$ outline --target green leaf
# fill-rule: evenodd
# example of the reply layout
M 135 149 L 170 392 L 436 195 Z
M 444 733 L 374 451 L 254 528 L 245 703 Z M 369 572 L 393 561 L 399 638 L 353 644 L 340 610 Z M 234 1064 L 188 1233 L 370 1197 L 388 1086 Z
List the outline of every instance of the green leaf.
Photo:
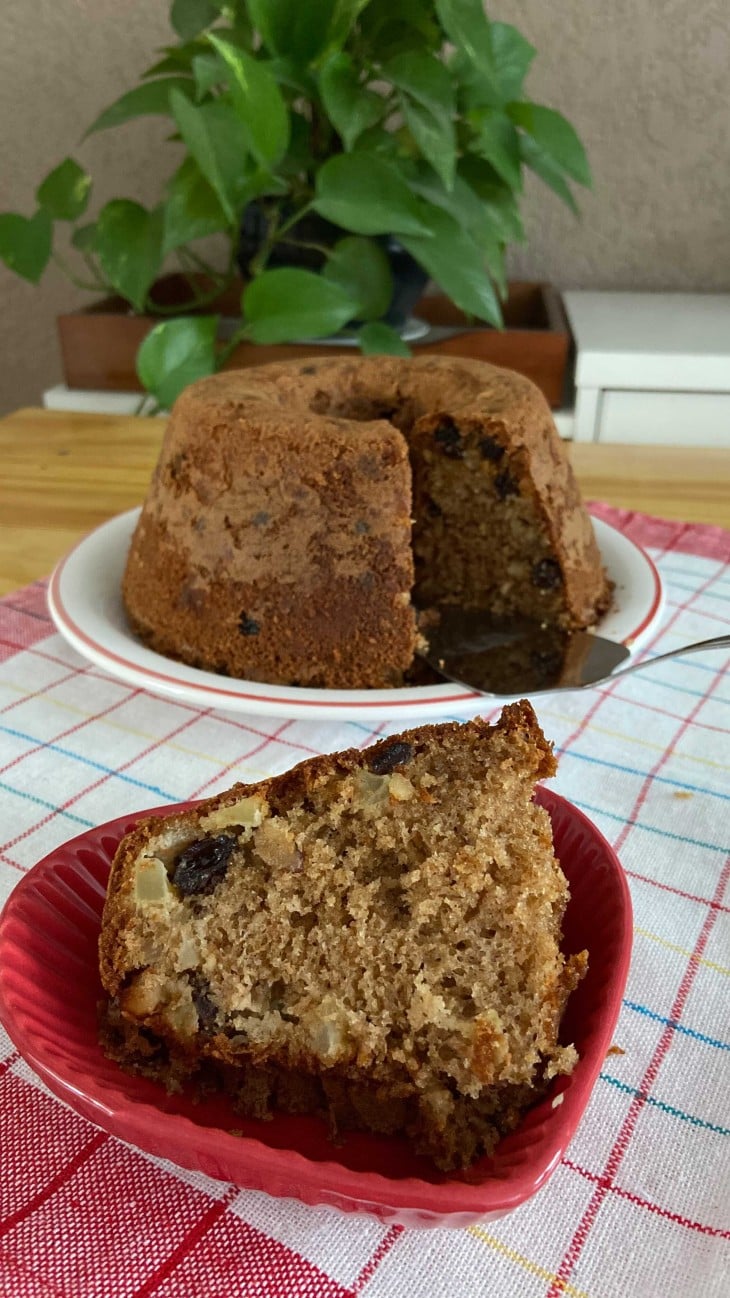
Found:
M 496 80 L 498 85 L 501 104 L 505 104 L 517 98 L 521 93 L 523 82 L 536 53 L 535 49 L 513 25 L 495 21 L 490 23 L 490 32 Z
M 92 222 L 76 228 L 71 235 L 71 242 L 74 247 L 80 251 L 85 252 L 94 252 L 96 245 L 96 223 Z
M 41 184 L 36 192 L 36 198 L 40 207 L 44 208 L 52 219 L 72 221 L 78 219 L 84 212 L 88 203 L 92 183 L 91 178 L 73 159 L 67 158 L 50 173 Z
M 289 123 L 286 105 L 275 79 L 263 63 L 228 41 L 211 33 L 208 39 L 224 60 L 231 74 L 230 91 L 233 102 L 249 133 L 250 149 L 261 165 L 272 167 L 285 155 L 289 137 Z
M 191 73 L 193 58 L 204 51 L 205 45 L 201 39 L 196 39 L 180 45 L 163 47 L 157 51 L 165 56 L 147 69 L 142 75 L 143 80 L 168 74 Z
M 386 101 L 382 96 L 365 88 L 359 83 L 357 70 L 351 57 L 345 53 L 337 53 L 327 60 L 320 72 L 319 87 L 326 112 L 344 142 L 347 149 L 351 149 L 362 132 L 381 120 L 386 110 Z
M 219 56 L 214 53 L 208 52 L 196 55 L 192 61 L 192 68 L 196 89 L 196 102 L 200 102 L 207 97 L 213 87 L 226 80 L 226 75 L 223 63 Z
M 148 211 L 138 203 L 123 198 L 108 202 L 97 218 L 95 248 L 106 276 L 115 289 L 139 312 L 144 311 L 147 295 L 160 269 L 162 262 L 162 208 Z
M 517 198 L 513 190 L 502 182 L 498 174 L 488 162 L 471 154 L 465 154 L 458 164 L 458 172 L 476 194 L 482 207 L 485 219 L 491 223 L 500 241 L 506 243 L 524 241 L 525 235 L 519 211 Z
M 501 292 L 504 282 L 504 245 L 508 240 L 499 221 L 495 221 L 489 207 L 461 175 L 457 174 L 452 191 L 445 190 L 433 171 L 425 164 L 419 164 L 413 176 L 412 184 L 416 192 L 448 213 L 466 230 L 481 251 L 486 265 Z
M 383 66 L 382 74 L 398 88 L 405 121 L 420 151 L 438 173 L 447 189 L 453 186 L 456 162 L 456 142 L 454 126 L 455 101 L 454 88 L 449 72 L 437 58 L 424 51 L 413 50 L 400 54 Z
M 388 354 L 406 357 L 411 355 L 410 349 L 402 339 L 395 329 L 381 321 L 371 321 L 363 326 L 358 335 L 359 346 L 363 354 Z
M 345 229 L 358 234 L 411 234 L 429 237 L 430 231 L 421 214 L 419 202 L 411 193 L 406 181 L 398 168 L 379 155 L 359 151 L 354 153 L 337 155 L 327 160 L 317 174 L 314 208 L 327 218 Z
M 520 140 L 518 132 L 509 117 L 498 111 L 486 109 L 474 114 L 475 138 L 472 144 L 472 149 L 489 162 L 510 188 L 520 191 L 522 187 Z
M 194 159 L 188 156 L 183 162 L 168 185 L 166 200 L 164 204 L 164 227 L 162 249 L 164 254 L 189 242 L 229 228 L 229 221 L 213 189 L 202 174 Z
M 358 18 L 362 11 L 367 8 L 370 0 L 336 0 L 330 25 L 326 44 L 330 47 L 337 48 L 343 44 L 351 33 Z
M 170 103 L 171 91 L 192 93 L 193 84 L 190 78 L 182 76 L 173 76 L 158 80 L 145 82 L 123 95 L 102 112 L 87 130 L 84 138 L 98 131 L 118 126 L 129 120 L 146 115 L 166 115 L 171 112 Z
M 413 51 L 399 54 L 383 65 L 381 73 L 384 77 L 435 114 L 439 112 L 451 115 L 455 112 L 455 97 L 452 79 L 448 70 L 440 60 L 433 55 L 423 51 Z
M 510 103 L 508 110 L 510 117 L 530 135 L 543 154 L 574 180 L 586 187 L 592 187 L 592 176 L 584 148 L 575 130 L 562 114 L 550 108 L 530 102 Z
M 147 335 L 138 349 L 136 361 L 137 373 L 142 384 L 155 398 L 161 407 L 169 409 L 183 389 L 195 380 L 216 372 L 215 345 L 219 316 L 178 317 L 159 323 Z
M 173 91 L 171 95 L 171 106 L 183 140 L 202 173 L 214 190 L 231 225 L 238 220 L 245 195 L 246 181 L 245 166 L 248 150 L 248 135 L 236 111 L 229 103 L 219 100 L 195 106 L 181 92 Z
M 222 6 L 214 3 L 210 0 L 173 0 L 170 12 L 170 21 L 173 28 L 183 41 L 187 41 L 194 37 L 215 21 Z
M 545 153 L 541 149 L 530 136 L 523 135 L 520 140 L 520 148 L 522 157 L 527 166 L 539 176 L 561 199 L 575 215 L 579 215 L 579 208 L 561 170 L 551 157 Z
M 264 272 L 251 282 L 244 292 L 242 302 L 245 323 L 251 338 L 257 343 L 279 343 L 314 337 L 323 337 L 335 333 L 356 314 L 356 304 L 340 285 L 329 281 L 310 271 L 288 268 L 281 268 Z
M 33 283 L 38 283 L 51 255 L 52 239 L 52 221 L 47 211 L 40 209 L 31 219 L 16 213 L 0 213 L 0 257 L 10 270 Z
M 465 55 L 490 83 L 494 83 L 496 74 L 489 22 L 484 12 L 482 0 L 435 0 L 436 12 L 446 33 L 457 49 Z
M 401 242 L 457 306 L 465 312 L 497 326 L 501 326 L 501 310 L 488 273 L 482 251 L 456 218 L 434 206 L 428 205 L 428 219 L 433 237 L 429 239 L 410 236 L 401 236 Z
M 384 61 L 402 52 L 420 49 L 439 49 L 443 40 L 443 35 L 434 15 L 434 8 L 431 0 L 401 0 L 395 5 L 392 0 L 370 0 L 363 13 L 360 22 L 361 31 L 370 48 L 380 61 Z
M 331 27 L 341 8 L 337 0 L 248 0 L 248 9 L 254 24 L 260 33 L 267 48 L 273 53 L 291 58 L 300 65 L 306 65 L 322 52 L 328 42 Z
M 349 236 L 336 243 L 322 273 L 327 280 L 340 285 L 356 305 L 355 313 L 358 319 L 371 320 L 384 315 L 390 304 L 393 292 L 393 280 L 388 258 L 383 248 L 377 243 L 369 239 L 357 236 Z

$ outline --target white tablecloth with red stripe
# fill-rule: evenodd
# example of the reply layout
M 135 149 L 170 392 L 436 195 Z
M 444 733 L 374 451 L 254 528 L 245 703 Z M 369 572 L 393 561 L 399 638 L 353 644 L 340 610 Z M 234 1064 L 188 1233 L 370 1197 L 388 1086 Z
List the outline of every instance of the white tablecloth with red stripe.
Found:
M 620 853 L 631 886 L 636 923 L 633 959 L 615 1042 L 622 1052 L 609 1055 L 569 1152 L 543 1191 L 505 1219 L 464 1230 L 410 1231 L 241 1190 L 158 1161 L 95 1128 L 49 1095 L 0 1029 L 0 1292 L 4 1298 L 281 1297 L 291 1295 L 382 1298 L 554 1297 L 563 1293 L 579 1298 L 710 1298 L 730 1293 L 730 684 L 727 654 L 717 653 L 660 665 L 593 691 L 544 696 L 537 712 L 561 759 L 555 788 L 588 813 Z M 319 723 L 229 715 L 165 700 L 127 686 L 86 663 L 53 631 L 40 582 L 0 602 L 0 904 L 29 867 L 66 839 L 120 814 L 222 790 L 236 779 L 255 780 L 315 753 L 369 742 L 397 727 L 370 729 L 357 720 Z M 651 551 L 668 591 L 663 624 L 645 651 L 649 654 L 728 631 L 730 624 L 730 532 L 669 522 L 598 507 L 599 512 Z

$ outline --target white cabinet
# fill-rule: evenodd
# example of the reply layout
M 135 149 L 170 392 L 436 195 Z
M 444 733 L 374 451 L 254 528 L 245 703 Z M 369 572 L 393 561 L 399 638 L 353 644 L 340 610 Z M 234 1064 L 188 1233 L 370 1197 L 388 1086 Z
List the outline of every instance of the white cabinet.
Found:
M 625 293 L 569 291 L 563 295 L 576 346 L 575 377 L 575 415 L 573 434 L 575 440 L 705 446 L 730 446 L 730 294 Z

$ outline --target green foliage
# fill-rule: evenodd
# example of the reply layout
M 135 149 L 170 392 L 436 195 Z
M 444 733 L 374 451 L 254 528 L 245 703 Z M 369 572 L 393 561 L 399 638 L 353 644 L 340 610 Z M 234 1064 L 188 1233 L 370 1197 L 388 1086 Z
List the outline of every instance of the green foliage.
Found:
M 164 407 L 194 378 L 216 371 L 242 337 L 259 343 L 321 337 L 351 326 L 363 351 L 403 354 L 408 350 L 386 319 L 394 291 L 386 239 L 395 237 L 464 312 L 499 327 L 505 288 L 505 248 L 525 237 L 519 215 L 525 167 L 577 212 L 573 185 L 591 185 L 584 148 L 571 124 L 558 111 L 531 100 L 524 86 L 535 50 L 513 25 L 489 20 L 481 0 L 171 0 L 171 42 L 158 52 L 138 83 L 98 114 L 86 134 L 120 127 L 140 117 L 161 117 L 163 134 L 175 146 L 169 174 L 161 177 L 159 202 L 148 211 L 132 198 L 114 197 L 90 221 L 86 215 L 93 181 L 72 157 L 55 168 L 36 190 L 37 209 L 32 216 L 0 213 L 0 257 L 15 272 L 36 284 L 51 257 L 55 221 L 68 222 L 83 281 L 65 266 L 77 284 L 118 293 L 137 311 L 170 316 L 149 294 L 172 257 L 191 285 L 188 302 L 148 334 L 137 357 L 143 384 Z M 200 312 L 235 283 L 241 214 L 257 202 L 265 235 L 248 268 L 241 323 L 225 345 L 218 336 L 218 316 Z M 318 270 L 273 265 L 272 257 L 296 254 L 299 245 Z M 304 237 L 300 220 L 318 213 L 336 232 Z M 215 269 L 202 241 L 213 236 L 228 252 Z
M 357 309 L 357 303 L 342 286 L 310 271 L 289 268 L 266 270 L 252 281 L 244 291 L 242 303 L 247 335 L 256 343 L 278 343 L 295 340 L 322 337 L 336 332 L 352 318 Z
M 142 384 L 154 397 L 161 408 L 170 407 L 184 386 L 216 371 L 215 341 L 219 320 L 218 316 L 190 316 L 171 319 L 155 326 L 142 342 L 137 355 L 137 373 Z
M 87 207 L 92 183 L 91 178 L 73 159 L 67 158 L 46 177 L 37 190 L 36 197 L 39 207 L 43 208 L 52 219 L 75 221 L 83 214 Z
M 349 236 L 339 241 L 333 247 L 331 255 L 323 270 L 324 278 L 339 285 L 356 305 L 355 313 L 358 319 L 375 321 L 386 313 L 390 305 L 393 292 L 393 281 L 389 260 L 382 246 L 373 240 L 356 236 Z
M 102 210 L 97 220 L 94 244 L 97 254 L 111 286 L 140 312 L 144 310 L 148 292 L 161 267 L 162 259 L 163 214 L 160 208 L 150 211 L 130 200 L 120 199 L 109 202 Z
M 12 271 L 33 283 L 38 283 L 51 255 L 52 231 L 52 222 L 47 212 L 40 208 L 31 219 L 16 213 L 0 213 L 0 257 Z
M 173 89 L 190 95 L 194 87 L 189 77 L 171 76 L 158 80 L 145 81 L 137 87 L 122 95 L 98 116 L 86 132 L 87 136 L 98 131 L 115 127 L 141 116 L 152 115 L 168 115 L 170 111 L 170 93 Z
M 409 347 L 405 344 L 397 331 L 382 321 L 370 321 L 361 328 L 358 335 L 358 340 L 361 350 L 365 354 L 389 354 L 407 357 L 411 354 Z

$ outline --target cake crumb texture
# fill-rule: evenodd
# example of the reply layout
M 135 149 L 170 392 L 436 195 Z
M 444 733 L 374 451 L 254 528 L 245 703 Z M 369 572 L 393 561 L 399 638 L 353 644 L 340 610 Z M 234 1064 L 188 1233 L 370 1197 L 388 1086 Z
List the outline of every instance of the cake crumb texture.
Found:
M 528 702 L 507 706 L 494 727 L 482 720 L 421 727 L 361 749 L 315 758 L 257 785 L 240 785 L 181 814 L 143 821 L 119 846 L 111 871 L 100 940 L 100 972 L 108 999 L 102 1035 L 107 1050 L 125 1066 L 144 1071 L 174 1089 L 189 1080 L 225 1086 L 242 1112 L 264 1118 L 277 1108 L 324 1114 L 334 1130 L 351 1126 L 402 1134 L 444 1169 L 466 1165 L 493 1146 L 556 1074 L 570 1072 L 577 1058 L 573 1046 L 557 1041 L 564 1001 L 586 969 L 586 952 L 564 957 L 559 946 L 568 886 L 554 854 L 549 816 L 531 800 L 535 782 L 555 773 L 555 759 Z

